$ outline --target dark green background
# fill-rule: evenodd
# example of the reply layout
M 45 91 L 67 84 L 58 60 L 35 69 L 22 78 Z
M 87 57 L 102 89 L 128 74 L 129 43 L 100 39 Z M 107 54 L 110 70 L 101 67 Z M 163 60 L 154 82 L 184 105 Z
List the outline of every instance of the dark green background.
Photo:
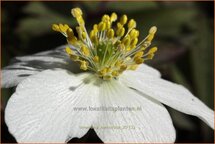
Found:
M 81 7 L 84 13 L 87 29 L 91 29 L 93 24 L 99 22 L 101 16 L 106 13 L 108 14 L 115 12 L 118 14 L 127 14 L 129 18 L 134 18 L 137 22 L 137 27 L 140 31 L 140 37 L 144 38 L 149 30 L 150 26 L 156 25 L 158 29 L 153 45 L 157 45 L 159 49 L 154 59 L 149 64 L 161 71 L 163 78 L 182 84 L 185 86 L 210 107 L 213 108 L 213 91 L 213 70 L 214 66 L 213 62 L 214 34 L 214 6 L 213 2 L 2 2 L 2 28 L 2 52 L 1 59 L 3 67 L 9 64 L 9 60 L 14 57 L 31 54 L 41 51 L 52 49 L 58 46 L 66 43 L 65 38 L 58 33 L 51 31 L 51 23 L 68 23 L 73 29 L 76 25 L 76 21 L 70 14 L 70 9 L 77 6 Z M 195 117 L 182 114 L 168 107 L 177 131 L 177 138 L 176 142 L 213 142 L 213 131 L 205 124 Z M 4 110 L 7 100 L 14 91 L 13 87 L 12 89 L 2 89 L 2 104 L 1 108 L 2 120 L 2 142 L 15 142 L 14 138 L 9 134 L 3 120 Z M 71 142 L 101 142 L 93 130 L 90 130 L 86 136 L 79 140 L 74 138 Z

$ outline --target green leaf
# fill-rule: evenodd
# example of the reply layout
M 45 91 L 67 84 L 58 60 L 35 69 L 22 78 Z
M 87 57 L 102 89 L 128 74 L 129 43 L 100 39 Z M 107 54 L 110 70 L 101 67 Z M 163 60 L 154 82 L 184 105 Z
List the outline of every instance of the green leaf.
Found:
M 164 36 L 175 37 L 179 37 L 181 33 L 182 29 L 182 28 L 184 25 L 188 25 L 188 23 L 192 22 L 192 18 L 196 15 L 196 9 L 192 7 L 188 7 L 180 8 L 182 7 L 176 8 L 167 8 L 169 7 L 162 9 L 152 9 L 140 12 L 138 12 L 132 15 L 129 16 L 137 21 L 137 29 L 141 30 L 140 31 L 141 36 L 143 36 L 147 34 L 151 26 L 157 26 L 158 28 L 157 34 L 155 35 Z
M 46 16 L 51 15 L 54 13 L 54 12 L 49 9 L 48 10 L 46 6 L 45 8 L 45 5 L 41 2 L 30 2 L 23 10 L 23 12 L 27 14 L 38 15 L 43 15 L 41 16 L 48 15 Z
M 197 23 L 196 21 L 196 29 L 198 34 L 196 38 L 193 42 L 192 44 L 193 46 L 191 50 L 190 48 L 190 53 L 192 66 L 191 66 L 193 74 L 193 78 L 195 83 L 196 90 L 200 98 L 212 108 L 213 108 L 213 73 L 214 75 L 213 68 L 213 47 L 214 49 L 213 42 L 213 37 L 212 24 L 210 28 L 210 21 L 209 21 L 202 16 L 200 20 L 199 18 Z
M 177 111 L 172 109 L 168 109 L 170 112 L 172 120 L 173 118 L 174 125 L 175 125 L 180 128 L 183 129 L 188 130 L 192 131 L 191 130 L 195 129 L 195 126 L 191 120 L 186 115 L 181 113 Z
M 30 15 L 33 15 L 33 17 L 28 17 L 20 21 L 17 30 L 19 35 L 23 36 L 28 37 L 36 36 L 48 33 L 52 31 L 52 29 L 51 28 L 53 23 L 67 23 L 71 25 L 74 25 L 76 20 L 71 17 L 70 18 L 59 14 L 49 9 L 41 2 L 32 2 L 24 8 L 24 12 Z
M 135 11 L 149 10 L 149 9 L 151 10 L 155 8 L 157 8 L 157 6 L 158 6 L 156 2 L 120 2 L 114 1 L 116 2 L 111 1 L 113 2 L 107 2 L 106 4 L 106 8 L 109 10 L 118 12 L 122 12 L 126 14 L 128 13 L 137 12 Z
M 89 1 L 84 1 L 82 2 L 83 8 L 84 6 L 87 10 L 91 11 L 95 11 L 100 7 L 98 6 L 102 5 L 100 4 L 105 2 L 93 1 L 95 2 Z M 84 8 L 83 11 L 85 11 Z
M 184 75 L 180 70 L 175 64 L 173 64 L 170 66 L 171 70 L 171 76 L 174 82 L 175 82 L 184 86 L 190 90 L 191 90 L 191 87 L 189 83 L 186 79 Z
M 203 14 L 199 13 L 200 14 L 196 16 L 196 21 L 194 21 L 195 25 L 193 26 L 196 30 L 196 36 L 195 40 L 189 45 L 192 45 L 192 49 L 190 49 L 191 62 L 192 64 L 191 66 L 193 74 L 193 80 L 194 82 L 197 95 L 205 104 L 213 109 L 214 101 L 214 86 L 213 82 L 214 76 L 214 69 L 213 71 L 214 65 L 213 60 L 214 54 L 213 56 L 214 50 L 213 52 L 214 48 L 213 41 L 214 43 L 213 30 L 213 21 L 209 21 Z M 202 124 L 203 135 L 206 140 L 208 136 L 209 137 L 211 130 L 204 124 Z

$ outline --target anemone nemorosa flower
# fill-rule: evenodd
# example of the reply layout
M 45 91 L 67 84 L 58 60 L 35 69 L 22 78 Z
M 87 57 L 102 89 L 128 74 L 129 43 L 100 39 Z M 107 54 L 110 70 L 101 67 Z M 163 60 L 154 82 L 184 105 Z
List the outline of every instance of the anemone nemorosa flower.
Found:
M 68 42 L 68 46 L 62 46 L 54 50 L 38 53 L 31 56 L 17 57 L 12 64 L 6 67 L 2 71 L 2 87 L 12 87 L 17 85 L 16 92 L 12 95 L 7 104 L 5 112 L 5 120 L 11 134 L 13 134 L 18 142 L 66 142 L 72 138 L 77 137 L 81 137 L 86 134 L 89 129 L 92 127 L 103 142 L 174 142 L 176 135 L 172 121 L 168 112 L 163 105 L 164 104 L 184 113 L 197 116 L 212 128 L 214 129 L 214 112 L 186 89 L 182 86 L 162 79 L 160 73 L 156 70 L 142 63 L 153 58 L 154 54 L 157 50 L 156 46 L 148 49 L 157 29 L 154 25 L 150 30 L 147 37 L 138 43 L 139 32 L 136 28 L 136 22 L 132 19 L 128 21 L 124 14 L 114 28 L 113 24 L 117 19 L 117 14 L 104 15 L 100 23 L 93 26 L 93 30 L 88 35 L 82 15 L 82 11 L 78 8 L 74 8 L 71 12 L 78 22 L 77 33 L 75 33 L 68 25 L 54 24 L 52 28 L 56 31 L 62 33 L 66 38 Z M 114 107 L 120 110 L 113 111 L 109 109 Z M 131 109 L 135 107 L 140 110 Z M 80 72 L 77 63 L 80 67 Z

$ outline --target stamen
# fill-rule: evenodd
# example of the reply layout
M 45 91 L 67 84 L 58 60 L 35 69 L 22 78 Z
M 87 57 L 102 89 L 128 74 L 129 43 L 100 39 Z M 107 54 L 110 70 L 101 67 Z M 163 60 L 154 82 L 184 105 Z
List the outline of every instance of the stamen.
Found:
M 136 21 L 135 23 L 134 19 L 131 19 L 128 23 L 128 29 L 131 29 L 136 27 Z
M 157 51 L 157 47 L 154 47 L 150 49 L 148 53 L 151 54 L 156 52 Z
M 110 16 L 106 14 L 104 15 L 99 23 L 93 25 L 93 29 L 91 30 L 89 36 L 85 26 L 85 22 L 82 16 L 83 14 L 81 8 L 75 8 L 71 10 L 71 14 L 75 17 L 79 25 L 76 28 L 78 37 L 76 37 L 72 29 L 66 24 L 53 24 L 52 27 L 53 30 L 59 32 L 65 36 L 67 40 L 68 44 L 73 45 L 74 49 L 69 48 L 71 47 L 66 47 L 65 51 L 69 56 L 72 60 L 78 62 L 80 65 L 80 69 L 85 70 L 89 70 L 94 72 L 100 77 L 105 80 L 109 80 L 117 77 L 126 70 L 135 70 L 141 64 L 145 61 L 153 58 L 156 51 L 157 51 L 157 47 L 153 47 L 147 51 L 145 50 L 150 46 L 155 34 L 157 30 L 156 26 L 151 27 L 146 38 L 138 43 L 139 31 L 135 29 L 137 24 L 135 20 L 133 19 L 128 20 L 128 18 L 125 14 L 121 16 L 119 22 L 116 22 L 116 26 L 112 24 L 117 20 L 117 14 L 113 12 Z M 125 26 L 127 22 L 127 30 L 125 33 Z
M 123 36 L 125 32 L 125 28 L 123 27 L 121 27 L 117 29 L 116 34 L 118 37 L 122 37 Z
M 151 34 L 155 34 L 157 30 L 157 27 L 154 26 L 150 28 L 149 33 Z
M 52 27 L 53 30 L 59 32 L 60 32 L 60 29 L 58 25 L 57 24 L 53 24 Z
M 115 22 L 117 19 L 117 14 L 116 13 L 112 13 L 110 19 L 111 22 Z
M 114 30 L 112 29 L 108 29 L 107 36 L 110 40 L 111 39 L 114 37 Z
M 75 9 L 71 9 L 71 14 L 76 18 L 81 16 L 82 14 L 82 10 L 79 8 L 73 8 Z
M 84 56 L 89 56 L 90 54 L 89 50 L 86 46 L 82 46 L 81 49 L 81 51 Z
M 65 48 L 67 49 L 65 49 L 67 54 L 72 55 L 73 54 L 72 50 L 68 47 Z
M 88 62 L 84 61 L 80 61 L 80 65 L 81 63 L 80 69 L 85 70 L 89 69 L 88 68 Z
M 120 18 L 120 23 L 123 25 L 125 25 L 127 21 L 127 17 L 128 16 L 124 15 Z
M 98 56 L 94 56 L 93 61 L 96 63 L 100 62 L 99 61 L 99 57 Z

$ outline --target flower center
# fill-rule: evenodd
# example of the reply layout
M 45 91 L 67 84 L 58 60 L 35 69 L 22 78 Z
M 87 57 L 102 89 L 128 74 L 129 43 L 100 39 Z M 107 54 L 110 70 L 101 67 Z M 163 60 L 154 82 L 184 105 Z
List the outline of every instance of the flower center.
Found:
M 66 24 L 53 24 L 52 29 L 63 34 L 67 38 L 68 46 L 65 50 L 72 60 L 78 62 L 80 65 L 80 69 L 93 71 L 98 76 L 105 80 L 109 80 L 117 77 L 126 70 L 134 70 L 142 63 L 146 60 L 150 60 L 154 57 L 154 53 L 157 51 L 157 47 L 154 47 L 148 50 L 147 48 L 151 45 L 151 41 L 152 41 L 157 30 L 155 26 L 151 27 L 148 34 L 145 39 L 138 43 L 139 31 L 135 29 L 136 27 L 136 23 L 134 19 L 130 19 L 129 22 L 126 15 L 121 16 L 121 18 L 114 28 L 113 24 L 117 19 L 116 13 L 112 13 L 110 16 L 105 14 L 99 24 L 94 24 L 89 36 L 85 26 L 85 22 L 82 16 L 82 12 L 80 8 L 75 8 L 71 10 L 72 14 L 76 19 L 79 25 L 76 29 L 78 35 L 76 36 L 71 28 Z

